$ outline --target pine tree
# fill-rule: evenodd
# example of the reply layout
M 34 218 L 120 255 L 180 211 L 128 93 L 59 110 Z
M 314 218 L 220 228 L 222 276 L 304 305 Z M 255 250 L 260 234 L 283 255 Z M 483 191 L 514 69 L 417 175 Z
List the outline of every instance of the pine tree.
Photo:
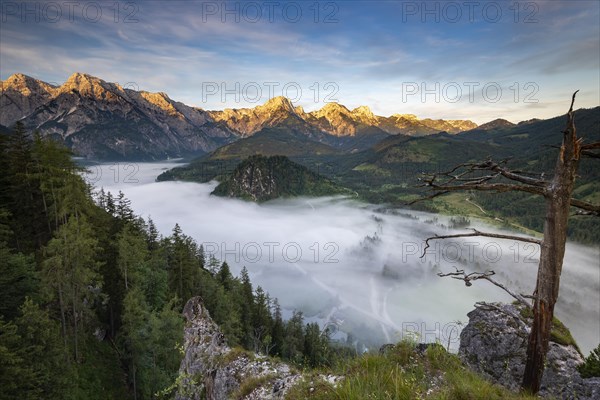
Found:
M 61 342 L 59 326 L 50 319 L 47 312 L 42 310 L 28 298 L 22 306 L 20 311 L 21 315 L 12 322 L 5 322 L 0 318 L 0 382 L 0 386 L 3 399 L 26 399 L 37 400 L 67 398 L 69 373 L 68 366 L 65 362 L 65 352 Z
M 223 262 L 216 276 L 216 278 L 223 287 L 226 292 L 230 292 L 233 287 L 233 276 L 230 271 L 230 269 L 227 263 Z
M 117 238 L 118 246 L 118 254 L 117 263 L 124 278 L 126 291 L 131 281 L 135 281 L 140 279 L 141 270 L 145 268 L 145 264 L 148 258 L 148 252 L 146 239 L 141 234 L 131 223 L 126 223 Z
M 304 349 L 304 340 L 303 317 L 302 311 L 294 311 L 291 319 L 286 323 L 285 330 L 285 334 L 286 340 L 283 347 L 283 355 L 284 357 L 297 362 L 301 362 L 303 358 L 302 353 Z
M 148 248 L 151 252 L 157 250 L 159 246 L 159 233 L 157 228 L 153 220 L 149 217 L 148 216 L 147 226 Z
M 282 355 L 283 348 L 285 337 L 284 322 L 282 318 L 281 308 L 276 297 L 273 302 L 273 323 L 271 333 L 274 354 L 278 355 Z
M 150 398 L 151 394 L 148 390 L 151 378 L 148 374 L 148 369 L 152 369 L 151 348 L 151 336 L 150 327 L 151 311 L 146 303 L 142 292 L 138 289 L 134 288 L 127 293 L 124 302 L 122 334 L 121 341 L 128 356 L 126 361 L 129 368 L 129 381 L 132 387 L 135 399 L 140 398 Z
M 305 326 L 304 347 L 303 353 L 304 353 L 306 363 L 313 368 L 323 365 L 327 359 L 328 339 L 326 335 L 322 335 L 318 323 L 310 323 Z
M 40 210 L 43 210 L 39 186 L 34 174 L 34 164 L 32 156 L 32 141 L 21 122 L 17 122 L 13 134 L 8 137 L 4 154 L 7 169 L 2 173 L 6 174 L 7 188 L 4 194 L 7 202 L 6 208 L 11 214 L 11 228 L 14 233 L 12 246 L 20 251 L 26 253 L 33 251 L 41 244 L 40 231 L 44 231 L 45 219 Z
M 98 296 L 98 289 L 101 285 L 101 280 L 98 272 L 99 266 L 96 261 L 97 247 L 97 241 L 93 233 L 93 229 L 84 216 L 79 217 L 71 216 L 68 221 L 57 230 L 54 237 L 45 249 L 46 258 L 43 263 L 42 282 L 49 300 L 58 300 L 61 319 L 63 336 L 72 338 L 74 359 L 79 360 L 79 347 L 80 331 L 84 330 L 88 319 L 93 317 L 92 307 L 94 299 Z
M 247 348 L 251 348 L 253 345 L 253 333 L 254 328 L 253 324 L 254 304 L 254 297 L 252 285 L 246 267 L 243 267 L 240 276 L 239 292 L 237 297 L 240 311 L 240 320 L 242 340 L 243 345 Z
M 35 271 L 35 264 L 33 256 L 26 256 L 20 253 L 15 253 L 10 250 L 5 242 L 0 242 L 0 276 L 0 315 L 10 320 L 17 316 L 19 312 L 19 308 L 25 299 L 26 296 L 36 294 L 38 287 L 38 283 Z
M 197 246 L 193 239 L 183 234 L 178 224 L 176 224 L 172 235 L 169 240 L 170 245 L 168 261 L 169 269 L 169 286 L 172 292 L 176 294 L 179 299 L 184 302 L 195 295 L 199 282 L 200 264 L 197 258 L 198 251 Z
M 133 211 L 131 207 L 131 200 L 127 199 L 122 191 L 119 191 L 117 201 L 116 216 L 122 220 L 126 222 L 130 222 L 134 219 L 134 215 Z
M 266 348 L 267 350 L 271 348 L 272 340 L 270 333 L 271 332 L 272 320 L 270 309 L 270 299 L 269 297 L 260 286 L 258 286 L 254 297 L 253 324 L 253 343 L 255 352 L 261 352 Z

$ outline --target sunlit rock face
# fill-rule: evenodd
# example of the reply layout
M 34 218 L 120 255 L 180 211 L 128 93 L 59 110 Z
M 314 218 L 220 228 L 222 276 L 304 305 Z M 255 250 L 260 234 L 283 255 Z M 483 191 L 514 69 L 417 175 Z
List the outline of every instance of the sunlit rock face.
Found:
M 45 83 L 22 74 L 14 74 L 4 81 L 1 82 L 0 107 L 0 125 L 9 126 L 13 124 L 18 120 L 30 114 L 39 107 L 46 103 L 58 92 L 57 88 Z
M 0 98 L 2 109 L 0 124 L 10 127 L 20 119 L 28 130 L 37 130 L 43 135 L 62 141 L 78 155 L 98 159 L 163 159 L 208 152 L 237 138 L 228 128 L 217 123 L 203 110 L 187 106 L 171 99 L 164 93 L 152 93 L 124 88 L 117 84 L 107 82 L 87 74 L 75 73 L 61 86 L 55 87 L 21 74 L 15 74 L 2 83 Z
M 253 108 L 227 109 L 220 111 L 207 111 L 172 100 L 167 94 L 134 90 L 82 73 L 74 73 L 60 87 L 20 74 L 14 74 L 1 83 L 0 104 L 2 108 L 0 126 L 11 127 L 18 121 L 22 121 L 29 130 L 38 130 L 43 136 L 50 136 L 63 142 L 74 150 L 77 155 L 99 159 L 141 159 L 150 160 L 191 155 L 208 152 L 242 137 L 249 137 L 266 128 L 278 127 L 303 135 L 309 139 L 337 147 L 354 149 L 346 141 L 355 137 L 372 137 L 363 141 L 358 150 L 366 148 L 390 134 L 427 135 L 440 132 L 457 133 L 477 127 L 472 121 L 419 119 L 412 114 L 395 114 L 390 117 L 376 116 L 366 105 L 350 110 L 339 103 L 329 103 L 320 109 L 308 113 L 285 97 L 275 97 Z
M 254 107 L 255 108 L 226 109 L 222 111 L 213 111 L 209 112 L 212 118 L 227 125 L 230 128 L 238 133 L 243 137 L 250 136 L 262 129 L 268 127 L 276 126 L 285 122 L 300 125 L 304 122 L 301 116 L 305 113 L 300 109 L 296 110 L 289 99 L 279 96 L 268 100 L 265 104 Z
M 469 322 L 461 332 L 459 354 L 464 362 L 471 368 L 495 382 L 515 391 L 519 390 L 525 368 L 526 352 L 531 320 L 523 317 L 523 307 L 510 304 L 492 303 L 481 304 L 468 314 Z M 576 346 L 560 344 L 551 340 L 540 392 L 543 397 L 567 399 L 600 399 L 600 378 L 582 379 L 576 368 L 583 363 L 583 359 Z

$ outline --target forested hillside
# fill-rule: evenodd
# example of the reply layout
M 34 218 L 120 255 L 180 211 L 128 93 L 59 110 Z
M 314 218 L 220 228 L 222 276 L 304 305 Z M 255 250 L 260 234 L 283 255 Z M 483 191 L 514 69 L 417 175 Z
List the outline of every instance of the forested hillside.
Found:
M 72 160 L 69 151 L 51 141 L 29 136 L 18 123 L 12 135 L 0 135 L 1 170 L 0 219 L 0 383 L 2 399 L 130 399 L 171 398 L 168 389 L 176 379 L 181 357 L 180 348 L 183 333 L 182 306 L 191 296 L 201 296 L 214 319 L 222 328 L 230 344 L 289 359 L 301 365 L 317 366 L 327 364 L 340 353 L 330 347 L 327 335 L 322 335 L 317 324 L 304 325 L 302 313 L 296 312 L 289 321 L 283 321 L 279 304 L 260 288 L 254 289 L 245 269 L 239 278 L 232 275 L 227 263 L 205 256 L 203 249 L 176 225 L 168 238 L 159 234 L 153 222 L 136 216 L 125 194 L 93 193 L 80 174 L 82 170 Z

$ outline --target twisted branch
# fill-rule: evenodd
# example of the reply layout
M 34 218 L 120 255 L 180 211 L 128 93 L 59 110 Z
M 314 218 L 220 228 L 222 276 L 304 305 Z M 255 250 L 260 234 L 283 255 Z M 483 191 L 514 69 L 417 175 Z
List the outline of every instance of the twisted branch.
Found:
M 464 270 L 460 270 L 455 267 L 456 271 L 448 273 L 443 273 L 439 272 L 437 275 L 440 277 L 445 277 L 450 276 L 451 278 L 464 281 L 466 286 L 468 287 L 472 286 L 471 281 L 483 279 L 488 281 L 498 287 L 502 289 L 522 304 L 530 308 L 532 307 L 531 303 L 524 298 L 527 297 L 531 298 L 534 296 L 526 296 L 515 292 L 507 288 L 507 287 L 491 278 L 496 273 L 492 270 L 482 273 L 478 272 L 474 272 L 467 274 Z
M 420 258 L 424 258 L 426 251 L 430 246 L 429 241 L 432 240 L 453 238 L 468 237 L 474 237 L 478 236 L 485 237 L 514 240 L 536 244 L 541 246 L 541 240 L 533 238 L 502 234 L 497 234 L 493 233 L 483 232 L 473 228 L 472 227 L 473 233 L 468 233 L 448 235 L 437 235 L 430 237 L 425 240 L 425 246 L 423 250 L 423 253 Z

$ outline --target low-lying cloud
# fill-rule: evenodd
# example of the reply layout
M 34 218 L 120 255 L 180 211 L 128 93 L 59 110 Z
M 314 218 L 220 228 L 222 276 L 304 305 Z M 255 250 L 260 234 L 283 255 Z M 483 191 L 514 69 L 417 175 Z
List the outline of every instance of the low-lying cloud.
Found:
M 468 320 L 466 315 L 477 301 L 513 301 L 510 296 L 488 282 L 478 281 L 468 288 L 462 281 L 437 276 L 437 272 L 451 272 L 458 268 L 469 272 L 494 270 L 496 280 L 521 293 L 532 293 L 539 259 L 539 247 L 525 243 L 484 238 L 470 238 L 432 241 L 423 258 L 424 238 L 435 235 L 464 232 L 464 229 L 450 229 L 452 222 L 449 217 L 409 211 L 393 211 L 343 198 L 304 198 L 277 200 L 262 204 L 209 196 L 215 185 L 180 182 L 153 182 L 162 169 L 173 167 L 174 163 L 139 163 L 132 166 L 99 165 L 92 168 L 91 180 L 96 186 L 115 193 L 121 189 L 132 202 L 135 212 L 146 218 L 150 215 L 163 235 L 169 235 L 175 223 L 218 259 L 228 262 L 235 273 L 246 266 L 255 285 L 260 285 L 281 303 L 289 316 L 293 309 L 303 310 L 307 320 L 330 326 L 339 332 L 334 337 L 344 341 L 348 332 L 368 349 L 386 342 L 394 342 L 407 334 L 417 334 L 421 340 L 432 341 L 438 340 L 454 349 L 458 348 L 458 331 Z M 585 355 L 600 342 L 600 256 L 599 249 L 569 243 L 561 283 L 561 294 L 557 307 L 557 316 L 570 328 Z

